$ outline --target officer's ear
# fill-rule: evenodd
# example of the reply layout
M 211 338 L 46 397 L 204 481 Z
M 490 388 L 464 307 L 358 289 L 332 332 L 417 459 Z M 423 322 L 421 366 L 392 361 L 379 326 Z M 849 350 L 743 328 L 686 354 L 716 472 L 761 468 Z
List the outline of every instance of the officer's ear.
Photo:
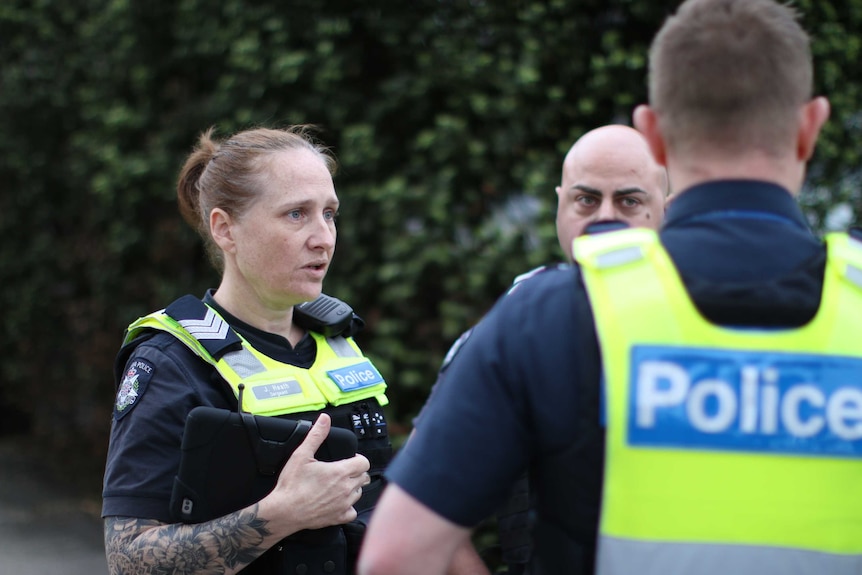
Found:
M 221 208 L 215 208 L 211 211 L 209 221 L 210 233 L 214 241 L 224 253 L 232 253 L 235 249 L 235 243 L 232 234 L 232 219 L 230 215 Z
M 830 115 L 830 105 L 827 99 L 821 96 L 815 98 L 808 102 L 800 108 L 799 117 L 799 127 L 797 135 L 797 157 L 799 161 L 806 162 L 810 159 L 813 154 L 820 130 Z
M 657 115 L 653 109 L 647 105 L 638 105 L 633 112 L 633 123 L 635 128 L 642 134 L 645 139 L 656 162 L 662 166 L 666 166 L 666 147 L 664 139 L 659 130 Z

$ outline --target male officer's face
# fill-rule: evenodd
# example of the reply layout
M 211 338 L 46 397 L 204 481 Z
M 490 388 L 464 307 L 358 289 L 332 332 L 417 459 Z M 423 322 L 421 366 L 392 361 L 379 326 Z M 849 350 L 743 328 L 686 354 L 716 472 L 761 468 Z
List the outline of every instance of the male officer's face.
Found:
M 642 137 L 633 129 L 622 126 L 608 126 L 589 133 L 579 140 L 569 153 L 564 162 L 561 185 L 555 189 L 558 195 L 557 230 L 560 244 L 568 259 L 572 261 L 572 241 L 583 233 L 590 223 L 605 220 L 619 220 L 627 222 L 630 226 L 657 229 L 661 225 L 664 211 L 666 184 L 664 168 L 655 163 Z

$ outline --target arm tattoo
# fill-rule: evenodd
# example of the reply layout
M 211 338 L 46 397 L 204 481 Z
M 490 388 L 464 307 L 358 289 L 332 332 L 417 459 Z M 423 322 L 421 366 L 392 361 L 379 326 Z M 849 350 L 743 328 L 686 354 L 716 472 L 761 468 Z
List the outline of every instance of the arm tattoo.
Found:
M 267 522 L 257 516 L 258 506 L 254 506 L 201 524 L 166 524 L 153 520 L 124 517 L 106 517 L 104 524 L 106 556 L 110 575 L 198 575 L 223 574 L 237 571 L 250 563 L 269 548 L 263 543 L 271 533 L 266 527 Z

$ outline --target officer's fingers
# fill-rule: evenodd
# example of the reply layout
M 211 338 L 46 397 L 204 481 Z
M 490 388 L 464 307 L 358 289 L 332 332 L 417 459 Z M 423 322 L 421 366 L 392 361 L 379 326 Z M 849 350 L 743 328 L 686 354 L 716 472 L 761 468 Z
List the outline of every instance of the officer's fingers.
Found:
M 350 523 L 356 519 L 357 519 L 358 515 L 357 511 L 351 505 L 340 518 L 338 522 L 339 524 L 343 524 Z
M 331 426 L 331 420 L 329 414 L 321 413 L 309 431 L 305 439 L 295 451 L 294 454 L 298 453 L 313 460 L 318 449 L 326 439 L 329 433 Z
M 362 485 L 366 484 L 371 481 L 367 473 L 370 468 L 369 460 L 364 456 L 360 454 L 357 454 L 344 462 L 349 466 L 348 468 L 349 476 L 353 478 L 361 478 L 363 482 Z

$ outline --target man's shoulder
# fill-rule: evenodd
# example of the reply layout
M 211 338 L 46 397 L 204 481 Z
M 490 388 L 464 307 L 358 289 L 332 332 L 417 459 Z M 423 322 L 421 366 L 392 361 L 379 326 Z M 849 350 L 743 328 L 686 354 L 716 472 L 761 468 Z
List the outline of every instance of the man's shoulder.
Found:
M 532 269 L 515 277 L 512 284 L 514 286 L 524 281 L 543 273 L 556 270 L 568 269 L 571 264 L 561 263 L 555 263 L 553 264 L 548 264 L 539 266 Z
M 518 326 L 521 321 L 519 317 L 523 314 L 525 302 L 535 299 L 546 302 L 554 298 L 570 298 L 575 289 L 570 289 L 566 286 L 561 287 L 561 283 L 572 285 L 572 273 L 576 266 L 571 264 L 558 263 L 537 267 L 516 277 L 508 291 L 499 299 L 489 313 L 495 322 L 513 323 Z M 463 332 L 459 338 L 455 341 L 448 351 L 441 366 L 441 375 L 473 334 L 477 326 L 487 320 L 487 316 L 476 325 Z M 533 304 L 527 303 L 528 308 Z
M 569 270 L 573 267 L 569 264 L 563 263 L 557 263 L 555 264 L 551 264 L 539 266 L 519 275 L 513 280 L 512 284 L 505 295 L 509 295 L 518 289 L 530 280 L 544 274 L 551 272 L 559 272 Z
M 588 303 L 583 283 L 580 279 L 579 269 L 576 264 L 549 267 L 515 284 L 504 296 L 500 298 L 481 324 L 490 320 L 492 331 L 512 331 L 512 326 L 518 326 L 513 332 L 519 337 L 535 330 L 543 331 L 547 327 L 553 331 L 561 321 L 569 321 L 571 313 L 579 313 L 579 309 Z

